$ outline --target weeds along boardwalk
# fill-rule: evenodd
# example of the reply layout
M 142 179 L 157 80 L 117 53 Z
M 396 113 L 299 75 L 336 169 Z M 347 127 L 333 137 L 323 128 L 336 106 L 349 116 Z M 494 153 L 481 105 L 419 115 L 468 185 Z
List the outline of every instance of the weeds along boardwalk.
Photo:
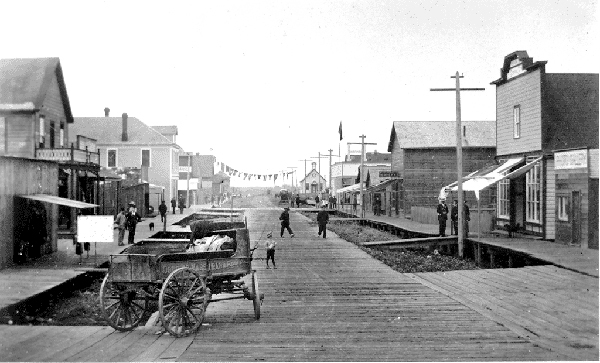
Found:
M 279 239 L 278 209 L 261 209 L 247 212 L 251 242 L 260 242 L 256 257 L 265 257 L 264 243 L 267 231 L 273 231 L 278 244 L 276 254 L 277 270 L 265 270 L 265 260 L 253 260 L 253 266 L 258 272 L 261 291 L 265 294 L 259 321 L 255 320 L 251 302 L 243 300 L 209 305 L 204 324 L 196 336 L 182 340 L 165 335 L 155 335 L 152 328 L 142 328 L 126 333 L 116 332 L 109 328 L 65 327 L 71 336 L 86 335 L 81 340 L 69 343 L 55 337 L 58 327 L 28 333 L 36 327 L 0 326 L 0 339 L 24 333 L 32 344 L 27 352 L 11 355 L 15 360 L 96 361 L 154 361 L 250 361 L 255 360 L 278 361 L 500 361 L 592 360 L 598 356 L 597 341 L 594 348 L 589 348 L 594 331 L 583 332 L 590 327 L 570 318 L 597 320 L 597 304 L 591 297 L 578 302 L 575 296 L 567 302 L 577 314 L 564 317 L 564 325 L 581 327 L 581 331 L 571 330 L 566 338 L 561 338 L 561 305 L 569 292 L 560 289 L 571 281 L 573 291 L 583 292 L 589 282 L 567 273 L 561 281 L 562 270 L 522 270 L 524 275 L 490 276 L 504 272 L 469 271 L 434 274 L 401 274 L 371 257 L 356 246 L 329 233 L 327 239 L 317 238 L 317 227 L 309 224 L 306 218 L 296 213 L 291 213 L 291 224 L 296 237 Z M 18 339 L 8 339 L 8 345 L 0 346 L 0 357 L 6 352 L 16 352 L 23 342 Z M 525 322 L 513 323 L 518 319 L 537 324 L 538 328 L 549 330 L 533 339 L 528 330 L 533 328 Z M 548 316 L 530 312 L 536 303 L 555 313 L 551 323 Z M 518 294 L 519 289 L 535 294 L 535 299 L 528 303 L 525 291 L 511 304 L 511 295 Z M 37 345 L 52 346 L 47 355 L 37 349 Z M 498 308 L 481 303 L 493 297 Z M 556 285 L 548 285 L 556 277 Z

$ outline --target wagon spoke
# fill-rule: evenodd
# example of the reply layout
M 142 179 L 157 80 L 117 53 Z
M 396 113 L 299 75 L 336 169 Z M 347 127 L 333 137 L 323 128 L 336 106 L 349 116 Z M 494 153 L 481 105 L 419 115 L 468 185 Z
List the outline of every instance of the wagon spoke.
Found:
M 141 317 L 141 313 L 139 316 L 137 313 L 133 307 L 133 306 L 130 308 L 131 314 L 129 315 L 133 315 L 135 317 L 135 321 L 139 320 Z M 136 304 L 138 307 L 140 306 Z M 142 311 L 144 310 L 143 308 Z M 141 307 L 140 308 L 141 310 Z M 133 321 L 132 322 L 133 324 Z
M 186 307 L 186 309 L 192 316 L 195 320 L 199 322 L 200 321 L 193 312 L 190 307 Z
M 197 294 L 199 292 L 205 288 L 203 286 L 199 286 L 194 290 L 196 291 L 194 291 L 190 294 L 187 296 L 193 296 Z
M 137 306 L 140 310 L 144 311 L 145 309 L 145 307 L 143 307 L 136 302 L 134 302 L 136 301 L 132 302 L 132 306 L 133 305 Z
M 195 285 L 196 287 L 198 280 L 199 282 L 199 278 L 196 277 L 192 283 L 191 282 L 190 287 L 187 293 L 189 295 L 192 290 L 194 287 Z M 200 287 L 201 289 L 201 286 Z

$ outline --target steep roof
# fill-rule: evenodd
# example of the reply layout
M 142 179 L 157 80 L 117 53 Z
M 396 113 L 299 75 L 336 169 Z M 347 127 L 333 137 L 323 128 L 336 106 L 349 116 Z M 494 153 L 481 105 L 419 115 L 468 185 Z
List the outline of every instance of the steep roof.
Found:
M 0 109 L 19 111 L 19 110 L 32 111 L 41 109 L 47 92 L 52 83 L 52 78 L 56 77 L 61 94 L 65 115 L 68 123 L 73 123 L 73 118 L 60 63 L 59 58 L 54 57 L 52 58 L 32 58 L 0 59 Z
M 127 127 L 128 141 L 122 142 L 122 117 L 76 117 L 74 124 L 69 126 L 69 137 L 75 139 L 77 135 L 84 135 L 91 138 L 96 139 L 99 145 L 106 144 L 139 145 L 176 145 L 155 129 L 147 125 L 135 117 L 127 117 Z
M 456 121 L 394 121 L 387 150 L 391 153 L 396 137 L 402 148 L 406 149 L 427 148 L 447 148 L 456 146 Z M 461 121 L 464 130 L 463 137 L 463 147 L 496 147 L 496 121 Z

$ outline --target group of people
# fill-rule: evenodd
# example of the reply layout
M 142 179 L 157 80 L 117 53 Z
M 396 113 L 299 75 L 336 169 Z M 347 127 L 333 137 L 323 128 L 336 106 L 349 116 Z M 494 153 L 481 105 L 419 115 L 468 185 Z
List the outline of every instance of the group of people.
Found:
M 119 232 L 118 237 L 118 246 L 124 246 L 124 242 L 123 244 L 126 229 L 128 232 L 128 244 L 133 244 L 134 242 L 135 235 L 137 223 L 141 222 L 141 215 L 139 214 L 135 204 L 135 202 L 131 201 L 128 206 L 127 212 L 125 208 L 121 208 L 119 213 L 116 218 L 114 223 L 116 224 Z
M 448 219 L 449 210 L 444 199 L 440 199 L 440 201 L 437 207 L 437 211 L 439 226 L 439 236 L 444 237 L 446 230 L 446 222 Z M 452 207 L 450 211 L 451 225 L 451 235 L 458 235 L 458 224 L 460 219 L 459 214 L 458 201 L 454 199 Z M 463 212 L 465 216 L 464 231 L 464 236 L 468 236 L 469 230 L 468 222 L 470 221 L 470 210 L 465 199 L 463 206 Z
M 317 222 L 319 227 L 318 236 L 323 236 L 321 237 L 326 238 L 326 226 L 329 221 L 329 213 L 326 209 L 324 204 L 321 209 L 317 215 Z M 279 218 L 281 224 L 280 237 L 284 239 L 284 232 L 287 230 L 291 238 L 295 236 L 290 226 L 289 207 L 285 207 Z M 272 238 L 272 231 L 267 234 L 266 251 L 267 249 L 267 261 L 266 259 L 267 268 L 269 268 L 269 260 L 271 260 L 273 267 L 276 268 L 275 261 L 275 250 L 277 243 Z

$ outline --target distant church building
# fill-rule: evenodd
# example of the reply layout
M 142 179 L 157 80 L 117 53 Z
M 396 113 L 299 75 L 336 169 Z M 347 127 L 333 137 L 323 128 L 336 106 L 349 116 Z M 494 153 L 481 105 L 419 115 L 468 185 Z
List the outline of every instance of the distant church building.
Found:
M 301 192 L 304 193 L 317 193 L 325 190 L 326 186 L 326 182 L 325 178 L 321 176 L 319 172 L 316 169 L 316 162 L 312 162 L 312 170 L 308 172 L 304 179 L 301 180 L 299 184 L 300 184 Z

